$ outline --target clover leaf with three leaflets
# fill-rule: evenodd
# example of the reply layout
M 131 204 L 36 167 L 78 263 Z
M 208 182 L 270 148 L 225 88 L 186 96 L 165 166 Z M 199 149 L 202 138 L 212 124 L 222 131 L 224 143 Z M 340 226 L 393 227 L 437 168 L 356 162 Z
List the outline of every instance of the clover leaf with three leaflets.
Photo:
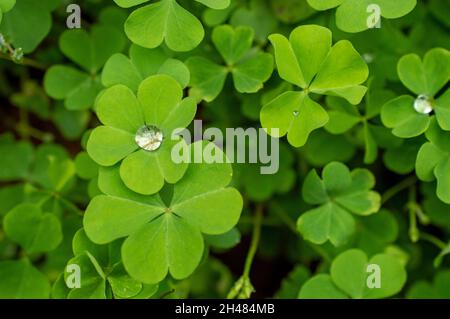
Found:
M 99 25 L 93 27 L 90 33 L 83 29 L 74 29 L 65 31 L 61 36 L 59 40 L 59 45 L 62 52 L 66 56 L 76 64 L 82 68 L 82 71 L 71 66 L 63 65 L 55 65 L 49 68 L 44 78 L 44 86 L 45 90 L 49 96 L 57 100 L 64 100 L 65 107 L 70 110 L 82 110 L 92 107 L 99 92 L 103 89 L 100 79 L 99 72 L 105 63 L 112 54 L 122 51 L 125 45 L 124 36 L 117 30 L 104 26 Z
M 327 10 L 337 7 L 336 14 L 336 24 L 341 30 L 354 33 L 363 31 L 369 29 L 375 21 L 368 21 L 371 15 L 376 14 L 373 6 L 378 6 L 381 17 L 388 19 L 395 19 L 406 15 L 416 7 L 417 0 L 343 0 L 307 0 L 308 4 L 316 10 Z
M 410 138 L 420 135 L 426 131 L 430 123 L 430 114 L 434 111 L 440 128 L 445 131 L 450 130 L 450 88 L 438 97 L 436 96 L 440 91 L 446 85 L 450 79 L 450 51 L 440 48 L 436 48 L 427 52 L 422 62 L 418 55 L 414 54 L 409 54 L 404 56 L 399 60 L 397 68 L 398 74 L 402 83 L 411 91 L 418 96 L 415 98 L 409 95 L 403 95 L 388 102 L 384 105 L 381 112 L 381 116 L 383 123 L 386 127 L 391 128 L 394 135 L 403 138 Z
M 177 0 L 161 0 L 139 8 L 132 12 L 125 23 L 125 32 L 131 41 L 145 48 L 155 48 L 161 45 L 163 40 L 172 51 L 190 51 L 199 45 L 204 36 L 204 30 L 202 24 L 195 16 L 178 4 Z M 227 8 L 230 4 L 230 0 L 195 0 L 210 8 L 218 10 Z M 141 4 L 150 0 L 114 0 L 119 6 L 127 8 Z
M 92 159 L 100 165 L 105 166 L 112 166 L 120 162 L 120 174 L 124 182 L 131 190 L 143 194 L 152 194 L 157 192 L 164 186 L 164 181 L 174 183 L 180 180 L 187 168 L 187 163 L 175 163 L 171 156 L 172 147 L 180 141 L 171 138 L 175 129 L 184 128 L 191 122 L 195 115 L 197 106 L 194 99 L 190 97 L 183 99 L 183 92 L 179 83 L 174 79 L 166 75 L 155 75 L 147 78 L 140 85 L 136 96 L 131 89 L 121 84 L 115 85 L 105 90 L 99 97 L 96 104 L 96 113 L 103 125 L 96 128 L 92 131 L 87 144 L 87 150 Z
M 279 74 L 282 79 L 302 89 L 301 91 L 286 91 L 262 107 L 260 117 L 262 126 L 268 129 L 272 136 L 281 137 L 287 134 L 288 143 L 299 148 L 305 144 L 310 133 L 314 130 L 324 126 L 330 120 L 327 112 L 308 95 L 312 93 L 342 97 L 353 104 L 359 104 L 368 89 L 361 85 L 368 77 L 368 67 L 362 58 L 349 41 L 343 40 L 332 46 L 332 35 L 329 29 L 316 25 L 306 25 L 295 28 L 290 35 L 289 39 L 279 34 L 273 34 L 269 38 L 275 50 L 275 57 Z M 273 129 L 279 129 L 276 134 Z
M 165 74 L 171 76 L 178 81 L 184 89 L 190 81 L 190 74 L 188 68 L 181 61 L 174 59 L 168 57 L 161 48 L 151 49 L 142 48 L 134 44 L 130 47 L 129 54 L 129 58 L 122 53 L 118 53 L 111 56 L 105 64 L 102 74 L 102 82 L 105 87 L 110 87 L 117 84 L 122 84 L 128 86 L 133 92 L 137 92 L 139 85 L 143 80 L 151 75 L 160 74 Z
M 365 98 L 364 108 L 364 112 L 341 98 L 335 97 L 327 97 L 327 105 L 331 108 L 328 112 L 330 118 L 329 122 L 325 125 L 325 129 L 334 134 L 342 134 L 354 128 L 363 136 L 365 149 L 364 164 L 371 164 L 376 160 L 378 153 L 378 148 L 394 147 L 400 145 L 401 139 L 393 136 L 390 130 L 380 124 L 379 117 L 382 106 L 394 96 L 394 93 L 386 90 L 369 90 Z
M 192 88 L 190 94 L 208 102 L 213 101 L 220 93 L 223 90 L 228 74 L 232 74 L 235 89 L 241 93 L 254 93 L 258 91 L 263 87 L 263 83 L 269 79 L 273 71 L 273 59 L 271 55 L 252 48 L 254 37 L 254 32 L 252 28 L 241 26 L 234 28 L 228 25 L 221 25 L 214 29 L 212 35 L 212 40 L 214 45 L 220 54 L 226 65 L 217 64 L 204 57 L 192 57 L 186 60 L 186 64 L 191 72 L 191 78 L 190 85 Z
M 302 190 L 304 200 L 309 204 L 320 206 L 303 213 L 299 218 L 297 222 L 298 229 L 305 239 L 316 244 L 322 244 L 329 241 L 335 246 L 339 246 L 346 243 L 355 231 L 355 220 L 352 214 L 363 216 L 367 216 L 379 211 L 381 198 L 379 194 L 369 189 L 374 188 L 375 180 L 371 172 L 365 169 L 356 169 L 351 172 L 344 164 L 337 162 L 332 162 L 325 166 L 322 172 L 322 180 L 318 175 L 315 170 L 312 170 L 305 179 Z
M 230 231 L 238 222 L 243 204 L 242 197 L 236 189 L 227 187 L 232 177 L 231 163 L 190 163 L 184 177 L 169 189 L 171 196 L 166 196 L 164 201 L 159 194 L 145 196 L 132 192 L 123 183 L 119 175 L 119 166 L 101 168 L 99 178 L 99 186 L 104 195 L 96 196 L 88 206 L 84 220 L 84 227 L 87 235 L 94 243 L 101 244 L 109 243 L 117 239 L 126 237 L 122 247 L 122 259 L 126 270 L 134 278 L 144 283 L 152 284 L 162 281 L 168 273 L 175 279 L 187 278 L 196 268 L 201 260 L 204 249 L 204 239 L 202 234 L 217 235 Z M 190 151 L 192 155 L 200 145 L 200 150 L 211 149 L 222 158 L 223 152 L 212 143 L 204 143 L 200 141 L 190 145 Z
M 121 240 L 115 241 L 107 245 L 98 245 L 90 241 L 86 235 L 84 230 L 80 229 L 74 236 L 72 246 L 75 257 L 68 261 L 64 276 L 60 278 L 53 290 L 60 292 L 55 297 L 61 298 L 66 297 L 70 299 L 105 299 L 112 294 L 117 299 L 127 299 L 131 298 L 146 299 L 152 296 L 157 291 L 158 285 L 145 285 L 132 278 L 126 273 L 121 260 L 120 249 L 122 242 Z M 80 287 L 72 289 L 67 288 L 66 282 L 70 281 L 71 271 L 70 265 L 77 265 L 80 270 Z
M 436 194 L 440 200 L 447 204 L 450 204 L 450 131 L 442 131 L 439 126 L 437 119 L 433 117 L 430 121 L 430 125 L 425 135 L 430 142 L 426 142 L 419 150 L 416 161 L 416 173 L 420 180 L 428 182 L 435 180 L 437 180 Z
M 357 249 L 351 249 L 342 253 L 335 258 L 331 265 L 330 274 L 320 274 L 313 277 L 306 282 L 302 287 L 299 293 L 299 299 L 320 299 L 324 298 L 331 299 L 345 299 L 349 298 L 358 299 L 371 299 L 386 298 L 394 295 L 401 291 L 406 281 L 407 274 L 403 264 L 394 256 L 384 253 L 375 255 L 369 259 L 364 251 Z M 373 282 L 369 276 L 377 274 L 367 270 L 369 265 L 375 265 L 379 267 L 379 274 L 380 278 L 379 287 L 369 287 L 369 280 L 371 284 Z

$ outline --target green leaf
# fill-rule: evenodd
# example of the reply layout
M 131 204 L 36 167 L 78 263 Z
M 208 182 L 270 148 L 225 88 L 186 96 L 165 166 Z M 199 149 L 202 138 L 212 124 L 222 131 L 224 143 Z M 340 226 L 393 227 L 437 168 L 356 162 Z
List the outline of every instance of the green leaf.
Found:
M 75 161 L 75 165 L 76 173 L 80 178 L 88 180 L 93 178 L 97 176 L 99 167 L 90 157 L 87 152 L 81 152 L 76 156 Z
M 382 208 L 379 213 L 367 217 L 359 220 L 357 237 L 356 241 L 359 248 L 370 254 L 374 254 L 382 252 L 388 244 L 393 243 L 397 238 L 399 231 L 399 226 L 392 212 Z
M 125 45 L 123 37 L 118 31 L 104 26 L 94 26 L 89 34 L 85 29 L 74 29 L 65 31 L 60 37 L 59 44 L 62 52 L 69 58 L 89 73 L 94 74 L 99 70 L 113 53 L 120 52 Z
M 448 131 L 450 130 L 450 89 L 447 89 L 446 92 L 441 95 L 435 102 L 434 109 L 436 114 L 436 118 L 439 125 L 443 130 Z
M 359 104 L 367 89 L 356 85 L 363 83 L 367 78 L 369 73 L 367 65 L 349 41 L 342 40 L 336 43 L 330 50 L 327 57 L 321 64 L 316 77 L 311 85 L 311 91 L 317 93 L 335 95 L 343 97 L 353 104 Z
M 382 107 L 381 116 L 384 125 L 389 128 L 393 128 L 392 133 L 396 136 L 403 138 L 409 138 L 418 136 L 426 131 L 430 123 L 430 119 L 428 115 L 419 113 L 414 109 L 414 100 L 411 96 L 403 95 L 388 102 Z
M 307 0 L 312 7 L 317 10 L 327 10 L 336 7 L 338 7 L 336 11 L 336 25 L 342 30 L 346 32 L 360 32 L 369 28 L 368 19 L 373 12 L 368 10 L 368 8 L 371 4 L 379 6 L 381 16 L 388 19 L 393 19 L 401 17 L 412 11 L 416 5 L 416 0 L 398 0 L 394 2 L 389 0 L 311 0 Z
M 249 8 L 241 7 L 234 11 L 230 21 L 233 26 L 247 26 L 252 28 L 255 32 L 255 37 L 258 42 L 265 43 L 267 40 L 267 36 L 274 31 L 277 26 L 277 21 L 273 14 L 271 9 L 270 4 L 263 0 L 251 0 L 249 4 Z
M 450 284 L 450 272 L 447 270 L 442 270 L 437 273 L 434 277 L 432 283 L 425 281 L 416 281 L 413 285 L 409 290 L 407 294 L 407 298 L 412 299 L 449 299 L 450 297 L 449 282 Z
M 0 299 L 45 299 L 49 297 L 50 291 L 50 285 L 47 278 L 26 260 L 22 260 L 18 261 L 4 261 L 0 262 L 0 276 L 2 279 L 0 282 Z
M 13 209 L 5 216 L 4 221 L 5 232 L 9 238 L 18 243 L 29 253 L 40 253 L 50 251 L 56 248 L 62 242 L 62 232 L 60 223 L 57 217 L 50 213 L 43 213 L 38 206 L 31 204 L 22 204 L 17 206 Z
M 26 177 L 28 173 L 28 169 L 33 159 L 33 150 L 32 146 L 28 143 L 24 141 L 14 142 L 0 143 L 0 152 L 2 155 L 0 158 L 0 180 L 5 181 L 11 181 L 21 179 Z
M 450 159 L 447 153 L 447 158 L 440 161 L 434 169 L 434 174 L 437 180 L 437 186 L 436 193 L 439 199 L 448 204 L 450 204 Z
M 385 254 L 379 254 L 374 256 L 369 260 L 364 252 L 356 249 L 352 249 L 341 254 L 333 260 L 330 273 L 334 283 L 343 291 L 353 298 L 385 298 L 396 294 L 401 290 L 406 281 L 406 272 L 402 264 L 393 256 Z M 372 288 L 368 287 L 368 277 L 370 274 L 366 267 L 371 264 L 377 265 L 380 269 L 380 288 Z
M 125 23 L 125 31 L 130 40 L 139 45 L 148 48 L 154 48 L 159 46 L 164 40 L 169 48 L 175 51 L 189 51 L 196 47 L 202 40 L 204 36 L 204 31 L 200 22 L 197 18 L 182 7 L 174 0 L 162 0 L 133 11 Z
M 187 60 L 186 64 L 190 70 L 191 74 L 191 79 L 190 86 L 192 87 L 190 94 L 199 100 L 203 99 L 209 102 L 215 99 L 223 89 L 228 73 L 232 73 L 235 89 L 241 93 L 254 93 L 263 88 L 263 83 L 269 79 L 273 70 L 273 59 L 270 54 L 251 49 L 255 32 L 251 28 L 241 26 L 234 28 L 228 25 L 223 25 L 215 28 L 212 34 L 212 41 L 225 62 L 226 66 L 219 65 L 207 59 L 200 57 L 192 57 Z
M 284 36 L 276 34 L 269 37 L 275 49 L 275 58 L 279 74 L 281 78 L 304 89 L 300 92 L 286 92 L 264 105 L 261 111 L 261 123 L 264 128 L 270 129 L 279 128 L 279 134 L 268 131 L 273 137 L 280 137 L 288 133 L 288 140 L 291 145 L 301 147 L 306 143 L 309 134 L 314 130 L 324 126 L 329 121 L 329 116 L 325 110 L 308 96 L 310 92 L 320 94 L 343 97 L 353 104 L 358 104 L 366 92 L 366 88 L 360 85 L 368 78 L 368 68 L 364 61 L 359 54 L 348 41 L 340 41 L 332 47 L 331 32 L 326 28 L 315 25 L 304 25 L 296 28 L 292 31 L 288 41 Z
M 230 4 L 230 0 L 195 0 L 213 9 L 218 10 L 226 9 Z
M 210 102 L 217 98 L 224 86 L 228 73 L 226 68 L 210 61 L 210 60 L 200 57 L 192 57 L 185 61 L 191 73 L 190 86 L 192 87 L 190 90 L 190 95 L 195 97 L 199 100 L 203 99 L 208 102 Z
M 68 110 L 81 110 L 86 109 L 92 106 L 98 93 L 99 93 L 102 87 L 98 80 L 92 79 L 88 74 L 81 72 L 74 68 L 62 65 L 57 65 L 49 68 L 44 78 L 44 88 L 48 95 L 57 100 L 65 100 L 65 105 Z
M 399 60 L 397 69 L 400 78 L 403 84 L 414 93 L 418 95 L 422 94 L 433 98 L 439 90 L 450 80 L 450 54 L 448 50 L 437 48 L 429 51 L 425 54 L 423 62 L 421 60 L 419 56 L 415 54 L 409 54 L 404 56 Z
M 313 277 L 306 282 L 302 287 L 297 298 L 302 299 L 348 299 L 348 297 L 341 291 L 336 286 L 333 282 L 331 276 L 327 274 L 320 274 Z
M 132 7 L 149 1 L 150 0 L 114 0 L 115 3 L 121 7 L 126 8 Z
M 130 88 L 133 92 L 137 92 L 140 83 L 148 76 L 158 74 L 165 74 L 171 76 L 179 82 L 185 88 L 189 82 L 190 76 L 188 68 L 179 60 L 168 58 L 164 52 L 160 48 L 154 49 L 146 49 L 133 44 L 130 49 L 129 58 L 122 54 L 116 54 L 110 57 L 103 68 L 102 77 L 103 86 L 110 87 L 117 84 L 122 84 Z
M 303 92 L 285 92 L 264 106 L 261 111 L 260 116 L 262 126 L 268 129 L 268 133 L 274 137 L 281 137 L 287 134 L 289 143 L 296 147 L 302 147 L 306 142 L 310 133 L 314 130 L 324 126 L 328 121 L 329 118 L 327 112 L 317 103 L 311 99 Z M 279 129 L 278 135 L 275 133 L 274 129 Z
M 269 79 L 272 73 L 273 67 L 273 59 L 270 54 L 258 52 L 258 53 L 252 56 L 246 60 L 236 65 L 232 72 L 234 83 L 236 90 L 241 93 L 254 93 L 258 91 L 263 88 L 263 83 Z
M 248 27 L 238 27 L 234 28 L 228 25 L 222 25 L 214 28 L 212 35 L 212 40 L 217 49 L 224 59 L 228 65 L 232 65 L 242 59 L 243 57 L 251 48 L 254 36 L 254 30 Z
M 145 283 L 155 283 L 163 280 L 168 272 L 176 279 L 182 279 L 191 274 L 199 263 L 203 253 L 203 239 L 200 233 L 215 235 L 223 234 L 233 228 L 237 223 L 242 207 L 242 198 L 235 189 L 226 187 L 231 178 L 231 164 L 196 164 L 192 163 L 183 178 L 173 186 L 173 195 L 166 206 L 158 195 L 147 196 L 139 195 L 128 190 L 120 179 L 118 167 L 100 170 L 99 187 L 106 194 L 95 197 L 89 205 L 84 220 L 84 224 L 88 237 L 97 244 L 107 243 L 122 237 L 127 237 L 122 248 L 123 260 L 126 270 L 136 279 Z M 199 141 L 191 146 L 191 151 L 202 145 Z
M 132 91 L 123 85 L 116 85 L 106 90 L 99 98 L 96 105 L 98 118 L 105 125 L 96 128 L 92 133 L 87 144 L 87 150 L 92 159 L 101 165 L 108 166 L 114 165 L 123 159 L 120 170 L 122 178 L 127 186 L 134 191 L 144 194 L 152 194 L 160 190 L 164 184 L 164 180 L 173 183 L 177 182 L 183 175 L 187 167 L 186 163 L 175 163 L 171 157 L 172 146 L 183 140 L 172 140 L 171 136 L 174 129 L 186 127 L 192 120 L 196 111 L 196 104 L 192 98 L 182 99 L 182 89 L 179 83 L 171 77 L 164 75 L 156 75 L 148 78 L 140 84 L 136 97 Z M 153 151 L 141 150 L 135 141 L 137 130 L 145 125 L 156 126 L 163 133 L 163 140 L 160 147 Z
M 351 172 L 343 163 L 333 162 L 324 167 L 321 180 L 314 170 L 309 173 L 306 178 L 303 185 L 302 192 L 305 201 L 314 205 L 322 205 L 317 208 L 312 209 L 301 215 L 297 222 L 298 229 L 305 239 L 317 244 L 322 244 L 329 240 L 334 246 L 339 246 L 347 242 L 352 234 L 355 232 L 355 221 L 352 214 L 365 216 L 378 212 L 381 199 L 379 194 L 370 190 L 374 185 L 374 177 L 370 172 L 364 169 L 356 169 Z
M 50 12 L 53 8 L 48 8 L 40 3 L 32 0 L 23 0 L 17 1 L 6 0 L 8 1 L 3 0 L 3 4 L 0 8 L 0 12 L 7 13 L 3 15 L 3 18 L 0 17 L 1 22 L 0 31 L 16 48 L 22 48 L 24 53 L 29 53 L 35 50 L 36 48 L 47 35 L 51 29 L 52 19 Z M 11 6 L 15 3 L 14 7 Z

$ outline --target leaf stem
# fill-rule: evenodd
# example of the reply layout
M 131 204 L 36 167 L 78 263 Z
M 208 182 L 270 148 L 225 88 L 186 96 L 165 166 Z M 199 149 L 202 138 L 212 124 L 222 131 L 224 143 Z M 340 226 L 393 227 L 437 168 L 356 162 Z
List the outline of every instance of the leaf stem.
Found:
M 387 191 L 383 193 L 381 201 L 382 205 L 383 204 L 385 203 L 400 192 L 410 187 L 415 184 L 417 180 L 416 176 L 410 176 L 387 190 Z
M 427 241 L 433 244 L 440 249 L 443 250 L 447 247 L 447 244 L 438 238 L 430 234 L 426 233 L 420 233 L 420 239 Z
M 415 243 L 419 240 L 420 233 L 417 224 L 415 204 L 416 204 L 416 188 L 414 185 L 410 187 L 408 197 L 409 197 L 407 205 L 409 216 L 410 225 L 409 226 L 409 234 L 411 241 Z
M 11 61 L 19 65 L 27 66 L 40 70 L 44 71 L 48 68 L 46 66 L 40 63 L 29 58 L 24 57 L 20 62 L 16 62 L 11 56 L 3 53 L 0 53 L 0 58 L 6 60 Z
M 243 275 L 244 276 L 248 277 L 250 273 L 251 267 L 259 244 L 261 232 L 261 228 L 263 216 L 263 204 L 258 204 L 256 208 L 254 219 L 254 224 L 252 236 L 249 250 L 246 257 Z

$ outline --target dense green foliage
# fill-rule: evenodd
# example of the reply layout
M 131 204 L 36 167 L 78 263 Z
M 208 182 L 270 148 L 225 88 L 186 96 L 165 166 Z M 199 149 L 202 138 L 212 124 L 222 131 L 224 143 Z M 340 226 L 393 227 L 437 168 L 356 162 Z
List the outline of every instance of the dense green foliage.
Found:
M 81 28 L 69 29 L 65 23 L 77 13 L 67 9 L 67 0 L 0 0 L 0 298 L 251 298 L 450 298 L 450 9 L 450 2 L 439 0 L 81 0 Z M 264 128 L 272 138 L 270 146 L 279 141 L 279 167 L 274 174 L 260 174 L 266 163 L 259 157 L 255 162 L 237 163 L 227 160 L 230 151 L 211 136 L 189 140 L 172 136 L 174 129 L 196 130 L 194 119 L 203 121 L 204 128 Z M 189 159 L 204 153 L 219 161 L 174 162 L 173 147 L 179 147 Z M 370 287 L 373 265 L 380 273 L 379 287 Z M 255 153 L 262 136 L 246 145 L 247 154 Z M 80 288 L 72 285 L 77 266 L 80 271 Z M 373 21 L 378 9 L 381 21 Z

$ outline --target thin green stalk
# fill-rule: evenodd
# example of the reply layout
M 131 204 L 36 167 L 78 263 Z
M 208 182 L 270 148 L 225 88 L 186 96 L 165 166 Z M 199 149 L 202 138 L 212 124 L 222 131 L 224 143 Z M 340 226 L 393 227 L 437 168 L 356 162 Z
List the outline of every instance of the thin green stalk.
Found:
M 417 242 L 419 239 L 420 234 L 419 230 L 417 226 L 416 211 L 415 207 L 416 199 L 416 190 L 415 186 L 411 186 L 409 192 L 409 198 L 407 206 L 409 215 L 409 219 L 410 223 L 409 228 L 409 235 L 412 242 Z
M 415 184 L 417 180 L 416 176 L 410 176 L 387 190 L 382 196 L 381 203 L 384 204 L 400 192 L 410 187 Z
M 437 247 L 441 250 L 444 250 L 446 247 L 447 249 L 447 244 L 438 238 L 430 234 L 426 233 L 420 233 L 420 239 L 427 241 L 431 243 Z
M 261 227 L 263 216 L 263 207 L 260 203 L 256 209 L 254 220 L 254 225 L 253 230 L 252 237 L 249 250 L 246 257 L 243 275 L 249 278 L 250 270 L 251 272 L 251 267 L 259 245 L 261 232 Z

